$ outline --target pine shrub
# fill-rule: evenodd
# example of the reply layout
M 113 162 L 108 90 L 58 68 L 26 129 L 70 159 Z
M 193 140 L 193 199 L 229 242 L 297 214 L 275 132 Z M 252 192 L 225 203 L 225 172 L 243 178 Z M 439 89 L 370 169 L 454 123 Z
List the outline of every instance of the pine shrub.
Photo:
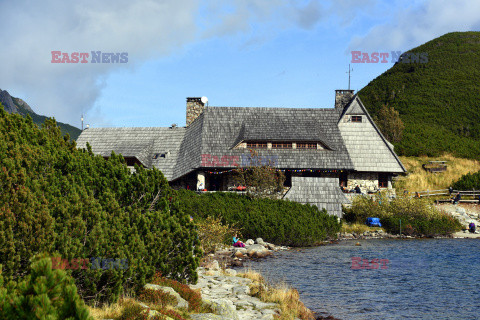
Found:
M 213 217 L 221 220 L 223 224 L 234 225 L 240 229 L 245 239 L 251 238 L 255 239 L 260 237 L 269 242 L 280 245 L 297 246 L 308 246 L 315 245 L 328 238 L 334 238 L 341 228 L 335 216 L 330 215 L 324 210 L 320 210 L 315 206 L 301 204 L 296 202 L 263 198 L 252 198 L 247 196 L 224 192 L 208 193 L 199 195 L 194 192 L 186 190 L 179 190 L 178 195 L 182 209 L 189 212 L 197 219 L 204 219 L 208 217 Z
M 62 136 L 54 120 L 49 118 L 40 129 L 33 123 L 31 118 L 8 114 L 0 106 L 0 210 L 0 263 L 3 267 L 3 275 L 6 281 L 19 280 L 27 274 L 30 260 L 37 253 L 46 252 L 67 260 L 91 258 L 124 259 L 128 260 L 128 269 L 92 269 L 90 263 L 88 269 L 66 270 L 74 279 L 81 297 L 85 300 L 107 301 L 114 302 L 122 292 L 138 291 L 157 270 L 166 276 L 183 281 L 196 282 L 197 278 L 196 269 L 201 252 L 194 224 L 190 222 L 188 214 L 181 210 L 178 200 L 160 171 L 155 169 L 149 170 L 136 166 L 136 173 L 131 174 L 122 156 L 113 153 L 108 160 L 93 154 L 90 147 L 85 150 L 78 150 L 74 142 Z
M 93 320 L 87 308 L 82 300 L 79 296 L 74 282 L 72 278 L 62 270 L 52 270 L 51 259 L 48 257 L 40 256 L 34 259 L 29 272 L 22 280 L 17 283 L 13 281 L 9 282 L 4 288 L 3 283 L 3 279 L 0 272 L 0 319 L 66 319 Z

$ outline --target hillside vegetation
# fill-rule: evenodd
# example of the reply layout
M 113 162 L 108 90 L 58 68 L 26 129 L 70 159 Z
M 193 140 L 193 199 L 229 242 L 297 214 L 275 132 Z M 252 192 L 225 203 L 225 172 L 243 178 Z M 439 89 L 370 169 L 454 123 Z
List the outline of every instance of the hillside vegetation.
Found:
M 179 208 L 179 204 L 162 173 L 156 169 L 148 170 L 137 167 L 136 174 L 131 174 L 122 156 L 113 154 L 108 160 L 94 154 L 89 150 L 77 150 L 75 143 L 62 136 L 54 120 L 48 119 L 40 130 L 28 115 L 25 119 L 17 114 L 9 114 L 0 107 L 0 262 L 5 283 L 20 280 L 28 274 L 31 260 L 35 255 L 44 254 L 65 259 L 62 265 L 74 266 L 76 259 L 87 259 L 86 268 L 73 268 L 65 272 L 73 278 L 79 294 L 84 300 L 101 302 L 106 301 L 115 301 L 122 292 L 131 293 L 142 287 L 157 271 L 164 275 L 183 282 L 195 282 L 197 278 L 196 268 L 199 261 L 200 250 L 195 228 L 188 215 Z M 121 267 L 109 262 L 94 267 L 92 259 L 123 259 L 128 262 Z
M 191 213 L 195 219 L 203 219 L 210 217 L 220 219 L 223 223 L 234 226 L 240 229 L 243 237 L 254 239 L 260 237 L 269 242 L 280 245 L 297 246 L 312 246 L 320 243 L 328 238 L 335 238 L 340 229 L 341 224 L 337 222 L 337 217 L 330 215 L 324 210 L 318 210 L 317 206 L 306 205 L 291 201 L 268 199 L 251 198 L 246 196 L 230 193 L 208 193 L 199 195 L 192 191 L 181 189 L 178 193 L 182 210 Z
M 403 137 L 400 142 L 394 143 L 396 152 L 401 155 L 412 156 L 438 156 L 444 153 L 449 153 L 457 157 L 476 159 L 480 159 L 480 67 L 480 32 L 457 32 L 446 34 L 409 51 L 413 53 L 428 53 L 428 63 L 407 63 L 399 62 L 387 71 L 372 81 L 358 93 L 373 118 L 377 115 L 383 104 L 387 104 L 398 111 L 405 126 Z
M 407 170 L 407 176 L 401 176 L 396 180 L 395 187 L 397 190 L 397 194 L 403 192 L 403 190 L 407 190 L 412 194 L 417 191 L 446 189 L 461 177 L 468 173 L 473 173 L 480 170 L 480 161 L 469 159 L 457 158 L 451 155 L 445 155 L 440 157 L 407 157 L 401 156 L 400 158 Z M 428 164 L 429 161 L 447 161 L 447 169 L 445 172 L 437 173 L 432 173 L 425 171 L 422 167 L 423 164 Z

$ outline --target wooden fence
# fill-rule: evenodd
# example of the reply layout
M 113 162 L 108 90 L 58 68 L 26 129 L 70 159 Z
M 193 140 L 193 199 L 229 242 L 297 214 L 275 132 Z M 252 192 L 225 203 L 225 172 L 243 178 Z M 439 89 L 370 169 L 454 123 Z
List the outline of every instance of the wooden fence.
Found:
M 449 191 L 449 189 L 441 189 L 439 190 L 429 190 L 417 192 L 413 195 L 419 197 L 426 197 L 442 195 L 452 196 L 452 197 L 459 192 L 462 197 L 465 196 L 471 196 L 477 198 L 480 196 L 480 190 L 452 190 L 452 192 Z

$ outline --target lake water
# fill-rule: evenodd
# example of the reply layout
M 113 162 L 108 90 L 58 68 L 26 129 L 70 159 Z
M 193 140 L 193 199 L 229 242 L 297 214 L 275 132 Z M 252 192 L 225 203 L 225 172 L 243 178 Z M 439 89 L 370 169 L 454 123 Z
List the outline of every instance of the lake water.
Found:
M 307 307 L 321 315 L 330 315 L 344 320 L 351 319 L 480 319 L 480 239 L 451 239 L 399 240 L 376 239 L 374 240 L 360 240 L 361 246 L 355 246 L 356 241 L 341 241 L 337 244 L 275 253 L 275 257 L 256 262 L 249 262 L 247 266 L 262 273 L 270 282 L 284 281 L 299 290 L 302 300 Z M 364 259 L 389 259 L 385 269 L 352 269 L 352 257 L 360 257 Z

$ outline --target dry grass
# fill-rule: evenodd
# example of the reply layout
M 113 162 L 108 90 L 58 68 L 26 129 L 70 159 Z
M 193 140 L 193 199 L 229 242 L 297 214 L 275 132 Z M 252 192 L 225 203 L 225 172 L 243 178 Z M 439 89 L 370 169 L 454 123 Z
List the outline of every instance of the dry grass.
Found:
M 267 286 L 263 277 L 257 272 L 250 270 L 246 270 L 245 272 L 238 275 L 252 280 L 253 281 L 250 287 L 252 295 L 257 297 L 263 301 L 277 303 L 281 311 L 280 320 L 290 320 L 298 318 L 305 320 L 315 319 L 312 311 L 305 307 L 305 306 L 300 300 L 299 294 L 297 290 L 292 288 L 284 283 L 278 283 L 272 286 Z
M 126 304 L 130 302 L 134 302 L 139 303 L 135 299 L 128 297 L 121 297 L 117 303 L 105 305 L 100 308 L 88 306 L 91 315 L 95 320 L 110 319 L 115 318 L 120 316 Z
M 396 182 L 395 187 L 399 193 L 406 189 L 412 194 L 417 191 L 445 189 L 449 187 L 454 181 L 458 180 L 461 176 L 470 172 L 476 172 L 480 170 L 480 162 L 476 160 L 456 158 L 451 155 L 443 155 L 445 156 L 435 158 L 427 157 L 399 157 L 409 173 L 406 177 L 400 177 Z M 429 173 L 422 168 L 422 164 L 426 164 L 429 161 L 447 161 L 447 171 L 440 173 Z
M 383 228 L 379 227 L 370 227 L 365 224 L 361 223 L 353 223 L 349 224 L 344 222 L 342 225 L 340 232 L 345 233 L 352 233 L 361 234 L 367 231 L 376 231 L 381 230 L 385 231 Z

